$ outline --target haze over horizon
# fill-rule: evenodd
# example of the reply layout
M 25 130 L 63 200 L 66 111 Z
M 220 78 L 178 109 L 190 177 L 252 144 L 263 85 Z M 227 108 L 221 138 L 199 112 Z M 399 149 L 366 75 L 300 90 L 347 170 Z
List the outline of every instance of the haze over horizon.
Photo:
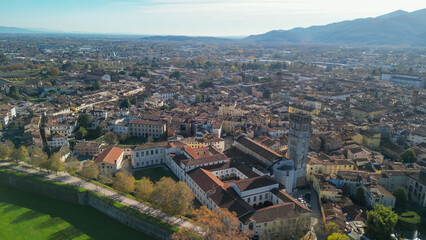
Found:
M 165 35 L 210 36 L 242 36 L 262 33 L 273 30 L 282 29 L 290 29 L 296 27 L 306 27 L 314 25 L 323 25 L 335 22 L 359 18 L 374 17 L 398 10 L 412 12 L 426 7 L 423 1 L 417 0 L 410 0 L 402 2 L 396 0 L 386 1 L 382 0 L 376 1 L 348 1 L 326 0 L 322 1 L 306 0 L 292 0 L 288 1 L 272 0 L 259 1 L 251 0 L 127 0 L 93 0 L 89 1 L 79 0 L 70 0 L 58 1 L 44 0 L 38 1 L 24 0 L 6 1 L 2 0 L 0 4 L 0 25 L 5 26 L 32 29 L 42 29 L 68 32 Z

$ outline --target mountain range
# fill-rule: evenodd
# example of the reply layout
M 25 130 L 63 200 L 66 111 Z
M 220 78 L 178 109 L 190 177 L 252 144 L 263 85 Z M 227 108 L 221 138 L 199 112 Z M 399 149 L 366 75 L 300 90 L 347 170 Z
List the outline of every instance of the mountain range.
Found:
M 274 30 L 263 34 L 253 35 L 243 38 L 238 39 L 234 38 L 174 36 L 139 36 L 146 40 L 186 42 L 188 41 L 197 42 L 225 42 L 240 41 L 249 43 L 272 44 L 331 44 L 354 45 L 360 46 L 364 45 L 383 46 L 415 46 L 426 47 L 426 9 L 422 9 L 414 12 L 408 12 L 400 10 L 373 18 L 363 18 L 345 21 L 319 26 L 313 26 L 305 28 L 295 28 L 288 30 Z M 53 31 L 41 30 L 35 30 L 12 27 L 4 27 L 0 26 L 0 34 L 50 34 L 54 33 Z M 60 35 L 65 33 L 56 32 Z
M 413 46 L 426 46 L 426 9 L 422 9 L 414 12 L 406 12 L 400 10 L 374 18 L 365 18 L 339 22 L 321 26 L 313 26 L 306 28 L 296 28 L 289 30 L 275 30 L 263 34 L 247 36 L 244 41 L 260 43 L 307 43 L 330 44 L 361 45 L 387 45 L 400 46 L 404 45 Z

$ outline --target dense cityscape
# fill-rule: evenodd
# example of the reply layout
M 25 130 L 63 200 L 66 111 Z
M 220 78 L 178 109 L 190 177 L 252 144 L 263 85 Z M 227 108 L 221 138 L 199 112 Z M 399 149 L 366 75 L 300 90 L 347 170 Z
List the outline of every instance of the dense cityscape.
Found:
M 417 47 L 373 47 L 303 44 L 261 44 L 236 40 L 210 39 L 176 39 L 110 35 L 0 34 L 0 136 L 0 239 L 202 239 L 352 239 L 424 239 L 426 235 L 426 48 Z M 94 209 L 104 225 L 78 224 L 57 232 L 48 230 L 52 226 L 69 226 L 47 219 L 44 228 L 29 222 L 45 217 L 40 213 L 23 212 L 18 218 L 9 205 L 16 201 L 26 208 L 35 209 L 36 205 L 24 204 L 23 198 L 45 201 L 51 211 L 42 213 L 56 216 L 54 204 L 73 204 L 62 207 L 64 216 L 67 208 L 87 207 L 74 221 L 99 221 L 84 216 Z M 102 228 L 116 233 L 98 235 Z M 25 237 L 18 236 L 24 228 L 30 229 Z

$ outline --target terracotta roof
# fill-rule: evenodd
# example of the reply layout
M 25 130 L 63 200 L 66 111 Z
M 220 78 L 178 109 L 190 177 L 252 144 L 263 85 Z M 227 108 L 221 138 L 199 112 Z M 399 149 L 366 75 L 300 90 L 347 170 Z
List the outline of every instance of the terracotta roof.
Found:
M 120 148 L 115 147 L 111 147 L 106 149 L 96 158 L 95 163 L 103 162 L 107 162 L 113 164 L 117 163 L 116 162 L 123 153 L 124 155 L 124 150 Z
M 295 209 L 302 212 L 306 212 L 306 211 L 310 212 L 311 210 L 299 201 L 294 198 L 283 190 L 275 189 L 274 188 L 271 192 L 283 201 L 286 202 L 291 202 L 295 204 Z
M 411 178 L 422 184 L 426 186 L 426 170 L 422 170 L 422 171 L 417 172 L 410 175 Z
M 277 219 L 281 219 L 286 216 L 293 212 L 294 208 L 294 203 L 289 202 L 285 202 L 280 204 L 271 206 L 257 210 L 252 214 L 251 219 L 255 220 L 257 224 L 258 223 L 267 222 L 272 221 Z
M 223 163 L 216 164 L 207 166 L 203 166 L 204 169 L 211 171 L 218 171 L 226 169 L 235 168 L 245 175 L 249 178 L 252 178 L 260 176 L 254 172 L 248 167 L 240 163 L 233 161 L 228 160 L 227 162 Z
M 222 161 L 226 160 L 228 159 L 226 155 L 222 154 L 215 154 L 215 155 L 204 157 L 203 157 L 196 159 L 191 159 L 181 160 L 182 163 L 186 166 L 191 166 L 203 164 L 211 162 Z
M 145 149 L 162 148 L 169 148 L 170 146 L 168 141 L 161 141 L 163 142 L 147 143 L 137 146 L 134 150 L 134 151 L 145 150 Z
M 279 158 L 284 157 L 271 149 L 253 140 L 243 136 L 244 137 L 239 137 L 236 141 L 242 145 L 266 159 L 271 162 L 276 159 Z
M 278 181 L 277 183 L 275 180 L 268 176 L 257 176 L 259 177 L 250 178 L 236 181 L 230 182 L 231 186 L 234 183 L 241 192 L 266 186 L 274 185 L 278 185 Z
M 75 148 L 90 148 L 94 147 L 95 148 L 100 148 L 98 147 L 102 144 L 97 142 L 91 141 L 81 141 L 79 142 L 75 145 Z
M 155 121 L 140 119 L 134 119 L 130 121 L 129 124 L 133 124 L 146 125 L 163 125 L 167 124 L 165 122 L 161 120 Z
M 188 176 L 205 192 L 208 192 L 213 193 L 215 189 L 219 187 L 222 188 L 224 185 L 224 183 L 210 172 L 206 170 L 201 168 L 196 169 L 188 172 Z

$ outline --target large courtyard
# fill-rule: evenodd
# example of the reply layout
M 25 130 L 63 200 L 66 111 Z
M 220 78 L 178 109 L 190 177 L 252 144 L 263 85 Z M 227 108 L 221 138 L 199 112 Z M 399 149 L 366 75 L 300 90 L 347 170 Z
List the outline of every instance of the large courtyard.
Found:
M 159 167 L 155 167 L 140 169 L 135 169 L 133 174 L 136 180 L 138 180 L 142 178 L 142 177 L 146 177 L 150 179 L 151 181 L 156 182 L 162 178 L 163 177 L 170 177 L 176 181 L 178 180 L 178 179 L 170 169 L 164 166 L 157 166 Z
M 144 239 L 148 240 L 153 239 L 129 228 L 124 225 L 89 207 L 84 207 L 52 199 L 6 187 L 0 185 L 0 239 L 12 239 L 53 240 L 90 239 Z

